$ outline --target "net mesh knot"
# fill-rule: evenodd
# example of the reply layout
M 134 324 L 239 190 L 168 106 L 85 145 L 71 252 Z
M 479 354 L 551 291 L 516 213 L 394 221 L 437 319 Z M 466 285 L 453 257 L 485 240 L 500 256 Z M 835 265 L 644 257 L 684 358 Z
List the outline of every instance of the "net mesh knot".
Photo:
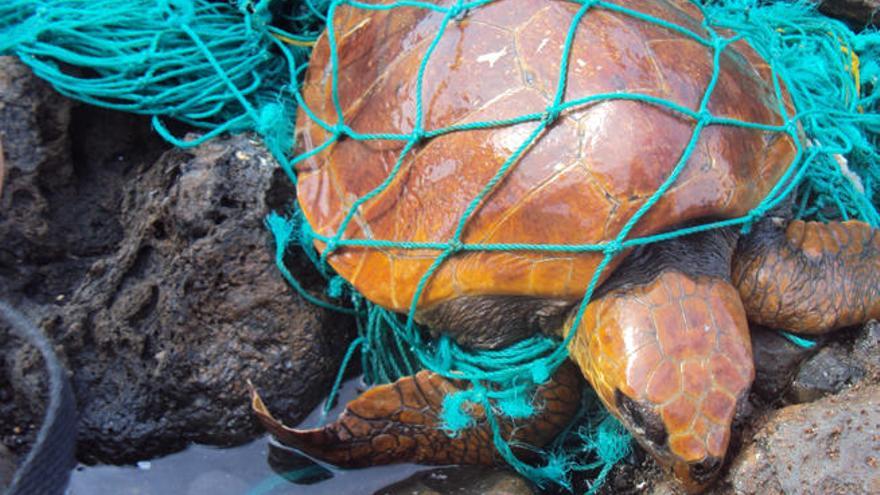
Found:
M 714 119 L 714 117 L 711 112 L 706 109 L 701 109 L 697 114 L 697 119 L 698 123 L 702 126 L 707 126 L 711 124 Z
M 340 122 L 330 128 L 330 132 L 335 135 L 337 139 L 341 139 L 347 137 L 349 134 L 348 126 Z
M 621 252 L 625 249 L 623 242 L 619 238 L 615 238 L 615 239 L 608 241 L 603 251 L 608 255 L 612 256 L 617 254 Z
M 458 0 L 456 3 L 448 7 L 447 14 L 450 18 L 459 21 L 463 19 L 466 16 L 469 9 L 465 8 L 463 0 Z
M 411 142 L 415 145 L 422 143 L 426 139 L 427 135 L 424 129 L 420 127 L 416 127 L 410 134 L 410 138 Z
M 543 115 L 542 120 L 544 124 L 548 126 L 552 124 L 559 118 L 561 111 L 558 105 L 549 105 L 546 109 Z

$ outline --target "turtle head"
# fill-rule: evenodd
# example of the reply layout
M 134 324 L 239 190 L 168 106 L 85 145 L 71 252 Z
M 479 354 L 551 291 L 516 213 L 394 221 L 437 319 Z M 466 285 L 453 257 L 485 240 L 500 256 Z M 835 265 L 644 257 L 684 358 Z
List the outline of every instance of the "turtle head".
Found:
M 638 442 L 663 466 L 671 471 L 689 493 L 701 492 L 717 477 L 723 465 L 735 412 L 744 401 L 754 376 L 754 370 L 746 317 L 737 291 L 724 279 L 701 276 L 694 277 L 670 270 L 660 273 L 647 284 L 623 286 L 608 292 L 590 303 L 569 345 L 570 353 L 607 407 L 627 428 Z

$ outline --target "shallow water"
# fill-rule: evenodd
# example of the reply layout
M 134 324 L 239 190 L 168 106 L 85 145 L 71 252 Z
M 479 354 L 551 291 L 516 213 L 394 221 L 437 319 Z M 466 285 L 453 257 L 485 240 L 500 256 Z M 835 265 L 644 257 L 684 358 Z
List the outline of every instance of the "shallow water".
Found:
M 67 495 L 278 495 L 282 494 L 315 495 L 369 494 L 428 468 L 415 465 L 395 465 L 356 470 L 342 470 L 320 464 L 274 444 L 267 436 L 240 447 L 228 448 L 194 445 L 181 452 L 155 459 L 142 461 L 133 466 L 79 466 L 72 474 Z M 357 395 L 362 387 L 360 378 L 350 380 L 343 384 L 338 403 L 326 417 L 335 418 L 349 399 Z M 312 427 L 323 423 L 319 405 L 299 426 Z

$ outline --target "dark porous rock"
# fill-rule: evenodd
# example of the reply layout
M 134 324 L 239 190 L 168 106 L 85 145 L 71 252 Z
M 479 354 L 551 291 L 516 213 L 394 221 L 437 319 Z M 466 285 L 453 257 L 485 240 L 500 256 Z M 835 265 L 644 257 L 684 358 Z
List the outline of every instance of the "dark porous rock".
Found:
M 530 495 L 537 492 L 529 481 L 512 471 L 478 466 L 469 466 L 465 467 L 441 468 L 418 473 L 407 479 L 377 491 L 374 495 L 526 495 Z
M 857 334 L 852 347 L 851 355 L 855 362 L 863 368 L 866 374 L 872 382 L 880 382 L 880 322 L 872 320 L 862 327 L 861 331 Z
M 3 142 L 6 171 L 5 183 L 0 198 L 0 295 L 31 315 L 28 304 L 60 305 L 74 290 L 90 266 L 98 259 L 115 251 L 124 236 L 118 209 L 123 183 L 133 179 L 132 170 L 154 162 L 168 146 L 151 132 L 147 119 L 70 103 L 56 93 L 44 82 L 32 75 L 28 69 L 12 57 L 0 57 L 0 138 Z
M 0 493 L 3 493 L 10 485 L 16 469 L 16 458 L 8 448 L 4 444 L 0 443 Z
M 122 238 L 123 229 L 118 219 L 123 184 L 133 167 L 153 162 L 168 146 L 152 134 L 146 119 L 73 104 L 53 91 L 49 85 L 35 77 L 25 66 L 12 57 L 0 57 L 0 138 L 3 142 L 5 174 L 0 202 L 0 298 L 16 307 L 36 323 L 58 312 L 94 262 L 114 252 Z M 0 418 L 0 440 L 19 454 L 25 451 L 35 435 L 43 414 L 45 375 L 37 353 L 9 335 L 4 324 L 0 324 Z M 55 349 L 63 361 L 66 357 L 63 349 Z
M 773 413 L 755 435 L 754 440 L 737 458 L 732 465 L 726 481 L 732 486 L 732 492 L 745 495 L 794 493 L 813 494 L 843 494 L 852 495 L 880 493 L 880 385 L 866 383 L 839 394 L 809 403 L 790 406 Z
M 843 346 L 835 344 L 831 346 L 823 348 L 816 354 L 802 364 L 787 393 L 788 400 L 793 403 L 801 403 L 813 401 L 830 394 L 836 393 L 857 382 L 865 375 L 864 369 L 857 363 L 849 351 Z
M 597 490 L 597 495 L 638 495 L 648 493 L 653 493 L 661 486 L 668 476 L 649 454 L 633 440 L 631 453 L 611 469 L 603 483 Z M 591 489 L 596 475 L 595 471 L 578 472 L 574 473 L 573 485 L 574 493 L 585 493 Z M 558 495 L 570 493 L 559 489 Z
M 804 359 L 815 351 L 798 346 L 784 337 L 779 332 L 756 326 L 751 329 L 752 346 L 755 365 L 755 378 L 752 390 L 765 401 L 776 402 L 781 399 L 791 383 L 793 377 L 797 371 L 799 365 Z
M 128 462 L 180 449 L 191 441 L 224 444 L 244 442 L 262 431 L 249 408 L 247 381 L 252 380 L 278 417 L 296 424 L 324 397 L 336 372 L 353 326 L 348 320 L 306 303 L 287 286 L 274 264 L 274 247 L 263 220 L 270 210 L 288 210 L 294 199 L 293 187 L 264 149 L 248 136 L 218 139 L 187 151 L 173 150 L 152 131 L 147 118 L 68 103 L 12 58 L 0 58 L 0 133 L 7 168 L 0 208 L 0 297 L 26 314 L 54 341 L 58 356 L 71 373 L 80 414 L 78 456 L 86 462 Z M 44 402 L 43 371 L 37 353 L 15 341 L 0 323 L 0 438 L 16 454 L 26 453 L 40 422 Z M 316 280 L 303 256 L 289 255 L 292 272 Z
M 249 408 L 247 381 L 252 380 L 279 416 L 295 424 L 319 402 L 332 382 L 345 346 L 346 331 L 353 327 L 335 315 L 304 302 L 287 287 L 273 263 L 271 243 L 263 221 L 269 209 L 285 206 L 268 204 L 275 188 L 287 180 L 264 150 L 246 136 L 212 141 L 190 151 L 170 151 L 126 189 L 121 207 L 125 236 L 116 254 L 95 263 L 53 327 L 68 353 L 81 408 L 81 444 L 94 460 L 142 459 L 144 453 L 176 449 L 191 441 L 225 444 L 249 440 L 259 428 Z
M 820 10 L 827 15 L 847 21 L 857 28 L 869 25 L 876 25 L 878 19 L 877 14 L 880 9 L 880 0 L 820 0 Z
M 30 70 L 16 58 L 11 56 L 0 56 L 0 138 L 3 142 L 5 162 L 7 169 L 17 175 L 30 173 L 45 167 L 55 170 L 63 169 L 68 160 L 70 150 L 67 130 L 70 122 L 71 102 L 51 89 L 47 83 L 34 76 Z

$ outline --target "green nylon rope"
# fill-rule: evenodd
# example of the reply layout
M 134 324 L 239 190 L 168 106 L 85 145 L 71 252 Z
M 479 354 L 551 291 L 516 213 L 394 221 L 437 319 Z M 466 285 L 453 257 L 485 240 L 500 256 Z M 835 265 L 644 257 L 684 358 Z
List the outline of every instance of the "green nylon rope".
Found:
M 633 8 L 605 1 L 568 0 L 580 7 L 567 28 L 554 98 L 546 110 L 513 118 L 452 125 L 437 129 L 425 129 L 421 95 L 425 70 L 449 23 L 493 1 L 457 1 L 447 6 L 417 1 L 401 1 L 380 5 L 350 0 L 238 0 L 10 0 L 0 7 L 0 52 L 14 53 L 64 94 L 92 104 L 151 115 L 158 133 L 177 146 L 193 146 L 226 131 L 257 130 L 292 182 L 296 183 L 296 164 L 327 149 L 340 138 L 401 141 L 405 144 L 388 177 L 376 189 L 357 199 L 333 237 L 315 233 L 295 207 L 285 216 L 273 214 L 265 221 L 276 239 L 275 260 L 287 282 L 314 304 L 356 315 L 359 336 L 346 353 L 344 367 L 359 349 L 364 376 L 372 383 L 388 382 L 422 369 L 471 383 L 471 389 L 446 397 L 442 419 L 451 436 L 473 421 L 469 413 L 477 403 L 485 409 L 497 449 L 512 466 L 539 484 L 554 483 L 569 487 L 572 472 L 589 471 L 596 475 L 589 491 L 597 489 L 613 465 L 628 453 L 628 436 L 618 423 L 587 397 L 578 420 L 551 445 L 538 453 L 544 464 L 532 465 L 519 460 L 501 434 L 499 418 L 523 419 L 534 413 L 533 392 L 566 359 L 571 333 L 560 341 L 536 336 L 499 351 L 468 351 L 446 337 L 427 341 L 412 318 L 422 293 L 441 263 L 458 253 L 476 251 L 598 252 L 604 254 L 578 308 L 572 328 L 577 327 L 606 265 L 624 249 L 716 228 L 737 226 L 744 231 L 789 194 L 798 193 L 797 216 L 822 220 L 858 218 L 876 227 L 880 224 L 876 201 L 880 180 L 876 137 L 880 127 L 875 86 L 880 73 L 880 35 L 872 31 L 854 34 L 843 25 L 815 13 L 813 6 L 803 1 L 730 0 L 695 4 L 704 11 L 706 37 Z M 519 158 L 561 114 L 601 101 L 636 101 L 672 111 L 693 122 L 693 134 L 668 177 L 614 238 L 598 244 L 463 243 L 463 229 L 495 186 L 517 165 Z M 523 124 L 536 126 L 462 212 L 453 236 L 447 242 L 398 242 L 382 239 L 345 239 L 344 232 L 360 206 L 380 194 L 406 165 L 409 152 L 422 141 L 444 134 Z M 338 94 L 338 56 L 333 21 L 338 8 L 344 5 L 367 10 L 427 9 L 443 17 L 417 72 L 415 126 L 411 134 L 361 133 L 345 124 Z M 661 26 L 704 45 L 714 53 L 715 69 L 698 108 L 692 109 L 650 95 L 635 93 L 597 94 L 565 101 L 568 57 L 583 17 L 600 8 Z M 796 142 L 797 156 L 782 178 L 758 206 L 744 216 L 645 237 L 630 236 L 631 231 L 680 175 L 704 128 L 714 124 L 787 134 Z M 334 250 L 346 247 L 430 249 L 438 256 L 419 282 L 407 315 L 403 317 L 370 303 L 331 270 L 325 261 Z M 744 37 L 770 63 L 782 125 L 774 126 L 713 116 L 707 110 L 719 74 L 718 59 L 731 42 Z M 306 66 L 308 49 L 325 25 L 329 44 L 335 122 L 323 122 L 307 107 L 298 87 Z M 298 244 L 327 279 L 330 299 L 352 303 L 344 306 L 309 292 L 286 267 L 283 259 L 291 244 Z M 291 157 L 292 117 L 297 107 L 332 135 L 327 141 L 301 155 Z M 162 122 L 169 117 L 207 130 L 203 136 L 187 142 L 171 134 Z M 779 96 L 783 82 L 790 92 L 798 113 L 788 116 Z M 313 246 L 316 239 L 328 246 L 320 255 Z M 809 140 L 803 143 L 795 129 L 800 124 Z

